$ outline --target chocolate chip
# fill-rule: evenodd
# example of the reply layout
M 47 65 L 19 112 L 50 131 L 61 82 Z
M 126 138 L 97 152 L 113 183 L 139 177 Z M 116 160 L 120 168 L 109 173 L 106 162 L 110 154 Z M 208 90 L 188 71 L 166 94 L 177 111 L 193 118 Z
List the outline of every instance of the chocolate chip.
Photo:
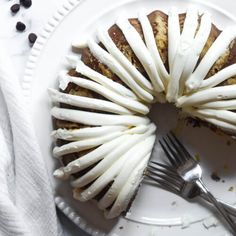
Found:
M 32 1 L 30 0 L 20 0 L 20 3 L 26 8 L 27 8 L 31 7 L 32 3 Z
M 34 44 L 37 38 L 37 35 L 34 33 L 30 33 L 28 36 L 29 42 L 32 44 Z
M 17 13 L 18 12 L 20 8 L 20 4 L 16 4 L 12 5 L 10 9 L 12 13 Z
M 16 27 L 17 30 L 22 32 L 23 31 L 25 30 L 26 26 L 25 24 L 21 22 L 17 22 Z

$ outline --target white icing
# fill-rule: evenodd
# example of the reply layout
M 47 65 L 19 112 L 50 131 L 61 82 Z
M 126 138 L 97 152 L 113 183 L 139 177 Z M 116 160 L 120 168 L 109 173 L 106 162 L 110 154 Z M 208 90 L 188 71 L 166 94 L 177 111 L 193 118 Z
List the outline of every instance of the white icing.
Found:
M 211 22 L 211 17 L 208 13 L 204 13 L 201 18 L 201 21 L 200 26 L 194 39 L 191 46 L 190 53 L 186 61 L 183 72 L 182 72 L 180 84 L 179 95 L 182 95 L 184 91 L 185 85 L 185 83 L 187 79 L 191 74 L 193 72 L 196 65 L 198 61 L 200 55 L 203 49 L 210 34 L 212 25 Z
M 235 133 L 236 132 L 235 117 L 236 114 L 232 112 L 230 112 L 234 114 L 226 114 L 227 116 L 227 118 L 222 117 L 222 116 L 226 115 L 220 112 L 219 114 L 215 114 L 215 112 L 211 113 L 211 110 L 202 111 L 205 109 L 199 110 L 201 109 L 185 108 L 184 107 L 184 111 L 185 111 L 189 114 L 194 117 L 197 117 L 216 126 L 221 128 L 223 130 L 227 131 L 231 133 Z M 232 123 L 231 122 L 231 118 L 233 122 L 234 120 L 234 124 Z M 213 111 L 215 111 L 214 109 Z
M 108 133 L 119 131 L 123 131 L 127 129 L 129 127 L 123 126 L 103 126 L 99 127 L 92 127 L 69 130 L 67 129 L 62 129 L 60 128 L 52 132 L 52 136 L 57 139 L 69 140 L 74 141 L 80 139 L 84 139 L 96 137 L 107 134 Z
M 132 156 L 128 150 L 133 148 L 144 139 L 150 135 L 156 130 L 155 125 L 151 124 L 149 128 L 146 133 L 140 134 L 135 134 L 127 136 L 125 142 L 120 143 L 120 144 L 114 151 L 110 153 L 106 156 L 104 156 L 103 160 L 100 162 L 91 170 L 83 176 L 72 182 L 72 186 L 75 187 L 81 187 L 86 185 L 101 175 L 110 168 L 114 163 L 115 162 L 121 158 L 122 158 L 123 153 L 126 157 L 124 158 L 129 158 Z M 91 189 L 87 189 L 86 192 L 90 191 L 91 193 Z M 145 151 L 148 147 L 143 148 L 143 145 L 142 147 Z
M 81 96 L 74 95 L 58 92 L 57 90 L 53 89 L 49 89 L 49 94 L 53 102 L 57 102 L 66 104 L 82 108 L 92 109 L 102 111 L 119 114 L 131 114 L 133 113 L 129 110 L 113 102 L 106 101 L 101 99 L 92 98 Z
M 169 79 L 169 75 L 162 60 L 157 47 L 156 42 L 152 28 L 152 27 L 148 18 L 143 12 L 141 12 L 138 18 L 141 24 L 144 36 L 145 42 L 150 53 L 154 61 L 156 66 L 156 70 L 157 70 L 160 77 L 162 81 L 166 88 Z
M 233 64 L 221 70 L 214 75 L 202 81 L 201 86 L 200 84 L 200 89 L 205 89 L 213 87 L 220 84 L 221 83 L 230 78 L 234 76 L 236 76 L 236 64 Z
M 172 71 L 173 69 L 174 58 L 176 53 L 180 38 L 180 31 L 179 16 L 176 8 L 171 8 L 168 15 L 168 56 L 169 66 L 169 70 Z
M 194 112 L 199 115 L 206 118 L 212 118 L 217 120 L 221 120 L 221 121 L 235 125 L 236 125 L 236 113 L 231 111 L 224 110 L 208 109 L 196 109 Z
M 78 56 L 71 55 L 67 55 L 66 58 L 67 63 L 68 63 L 71 68 L 76 68 L 77 64 L 80 59 Z
M 114 204 L 110 210 L 106 211 L 105 212 L 105 216 L 108 218 L 112 218 L 116 217 L 127 208 L 128 205 L 133 196 L 141 181 L 143 177 L 143 173 L 147 165 L 149 159 L 149 155 L 147 155 L 132 172 L 129 178 L 126 182 L 119 194 Z
M 130 148 L 125 150 L 126 152 L 122 155 L 118 156 L 117 161 L 112 158 L 108 159 L 107 163 L 106 164 L 105 169 L 100 168 L 101 174 L 87 189 L 83 190 L 77 198 L 82 201 L 86 201 L 92 198 L 98 194 L 105 186 L 111 182 L 113 178 L 117 178 L 118 175 L 124 167 L 129 159 L 133 156 L 137 155 L 138 151 L 140 151 L 142 149 L 149 150 L 149 152 L 151 151 L 153 144 L 150 148 L 149 144 L 147 147 L 142 146 L 141 149 L 140 148 L 140 143 Z M 86 183 L 86 181 L 84 181 L 82 186 L 89 182 L 97 177 L 95 173 L 94 176 L 89 176 Z M 82 185 L 79 182 L 80 179 L 78 179 L 78 181 L 71 184 L 74 186 Z M 89 171 L 88 174 L 92 173 L 93 175 L 93 171 Z M 106 167 L 110 167 L 107 170 Z M 104 159 L 104 161 L 107 160 L 107 159 Z M 99 166 L 100 162 L 99 164 L 96 166 Z
M 194 93 L 193 94 L 180 97 L 177 101 L 177 105 L 178 107 L 189 106 L 196 106 L 200 104 L 212 101 L 216 101 L 230 99 L 236 98 L 236 85 L 228 85 L 226 86 L 222 86 L 211 88 L 204 90 L 199 91 Z
M 236 110 L 236 99 L 231 99 L 233 100 L 227 100 L 211 102 L 205 103 L 197 106 L 200 108 L 206 108 L 215 109 L 232 110 Z
M 137 96 L 129 89 L 119 83 L 115 82 L 112 80 L 94 70 L 87 66 L 80 60 L 76 62 L 76 71 L 80 73 L 103 86 L 110 90 L 115 92 L 123 96 L 137 100 Z
M 170 80 L 168 85 L 167 94 L 167 100 L 170 102 L 175 102 L 178 97 L 179 92 L 180 82 L 181 76 L 185 67 L 186 60 L 187 60 L 190 53 L 192 53 L 191 48 L 192 50 L 192 45 L 195 34 L 198 24 L 198 12 L 197 10 L 193 8 L 189 8 L 187 11 L 186 17 L 183 28 L 182 33 L 180 37 L 175 56 L 174 57 L 173 64 L 170 73 Z
M 131 115 L 114 115 L 97 113 L 93 112 L 89 112 L 63 108 L 53 107 L 51 111 L 52 116 L 58 119 L 63 120 L 79 123 L 86 125 L 100 126 L 101 125 L 107 126 L 114 125 L 124 125 L 131 126 L 144 125 L 150 123 L 150 120 L 146 117 L 137 116 Z
M 122 134 L 123 133 L 118 131 L 111 134 L 107 134 L 103 136 L 92 138 L 84 140 L 74 141 L 67 144 L 65 144 L 59 147 L 54 147 L 53 152 L 54 157 L 58 157 L 68 154 L 90 149 L 105 143 L 112 139 L 116 138 L 122 135 Z
M 99 202 L 98 205 L 100 209 L 105 209 L 110 206 L 117 197 L 122 189 L 127 180 L 131 174 L 133 169 L 148 155 L 148 160 L 149 158 L 155 141 L 155 137 L 154 135 L 147 138 L 138 144 L 135 145 L 134 149 L 134 154 L 129 156 L 130 157 L 125 164 L 125 165 L 114 181 L 112 185 L 106 193 Z
M 106 143 L 100 146 L 86 154 L 75 160 L 71 162 L 66 166 L 58 169 L 54 172 L 54 176 L 58 178 L 65 179 L 66 179 L 72 174 L 82 170 L 99 161 L 102 159 L 109 153 L 116 148 L 119 144 L 124 142 L 127 137 L 127 135 L 123 135 Z
M 112 56 L 120 62 L 123 66 L 131 75 L 136 82 L 146 90 L 151 93 L 153 93 L 153 88 L 151 84 L 136 68 L 126 57 L 116 46 L 115 44 L 110 37 L 107 31 L 99 29 L 97 33 L 98 33 L 98 38 L 103 44 Z
M 129 136 L 127 135 L 123 142 L 118 145 L 118 147 L 114 148 L 112 152 L 105 156 L 104 157 L 102 161 L 97 164 L 94 168 L 81 177 L 75 180 L 71 183 L 73 187 L 82 187 L 86 185 L 94 180 L 108 170 L 111 166 L 115 164 L 115 162 L 119 159 L 130 149 L 136 144 L 136 142 L 140 137 L 140 135 L 135 135 Z M 99 192 L 103 188 L 97 185 L 96 187 L 99 188 Z M 90 191 L 92 190 L 87 190 Z
M 200 63 L 196 69 L 191 75 L 186 82 L 186 87 L 188 91 L 192 91 L 198 89 L 201 83 L 204 79 L 211 68 L 218 58 L 225 52 L 229 45 L 236 36 L 236 27 L 232 26 L 225 29 L 217 38 L 212 45 L 208 50 L 206 54 L 202 59 Z
M 90 49 L 93 55 L 103 63 L 109 67 L 116 75 L 118 75 L 121 80 L 128 86 L 129 86 L 132 91 L 140 98 L 147 102 L 149 102 L 153 101 L 153 96 L 136 83 L 134 79 L 132 77 L 116 59 L 98 45 L 94 40 L 90 39 L 88 41 L 89 50 Z
M 120 17 L 116 23 L 123 33 L 130 46 L 141 63 L 147 73 L 153 84 L 154 89 L 158 92 L 160 92 L 164 91 L 164 86 L 162 81 L 157 72 L 154 60 L 153 60 L 151 55 L 144 43 L 138 32 L 136 30 L 129 22 L 127 19 L 121 19 Z
M 140 102 L 135 100 L 129 99 L 116 93 L 109 89 L 97 83 L 87 79 L 77 77 L 73 77 L 66 74 L 61 74 L 60 79 L 60 85 L 61 83 L 63 84 L 71 82 L 81 87 L 95 92 L 101 95 L 115 103 L 142 114 L 147 114 L 149 110 L 149 108 L 145 105 Z

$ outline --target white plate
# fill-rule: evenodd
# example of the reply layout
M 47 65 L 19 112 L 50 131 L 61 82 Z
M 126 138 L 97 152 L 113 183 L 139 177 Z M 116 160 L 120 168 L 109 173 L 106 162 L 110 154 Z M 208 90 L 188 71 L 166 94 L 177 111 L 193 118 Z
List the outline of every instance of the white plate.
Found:
M 116 18 L 121 14 L 132 17 L 136 16 L 140 7 L 148 12 L 157 9 L 167 12 L 172 5 L 177 6 L 180 12 L 184 12 L 189 5 L 197 5 L 199 9 L 211 12 L 213 16 L 213 21 L 221 28 L 236 22 L 233 16 L 211 5 L 195 0 L 190 1 L 174 0 L 121 0 L 115 3 L 109 0 L 101 0 L 97 1 L 87 0 L 82 1 L 76 0 L 70 0 L 65 3 L 49 22 L 35 44 L 28 62 L 23 86 L 26 90 L 32 86 L 31 92 L 32 98 L 32 111 L 35 128 L 50 176 L 58 164 L 51 156 L 51 142 L 50 133 L 52 129 L 50 111 L 51 105 L 47 93 L 47 87 L 58 87 L 57 74 L 64 66 L 64 56 L 71 52 L 71 41 L 93 33 L 97 26 L 102 25 L 107 27 L 113 24 Z M 80 203 L 72 199 L 71 189 L 68 182 L 62 183 L 57 181 L 52 178 L 51 183 L 57 195 L 61 196 L 81 218 L 76 219 L 83 229 L 94 235 L 105 233 L 111 235 L 169 235 L 196 235 L 200 233 L 204 236 L 211 235 L 226 235 L 226 229 L 219 223 L 217 227 L 211 227 L 207 230 L 206 224 L 212 225 L 210 221 L 216 222 L 215 218 L 211 217 L 211 212 L 198 202 L 190 203 L 169 192 L 143 184 L 128 214 L 117 220 L 105 220 L 100 212 L 93 203 Z M 158 134 L 163 134 L 171 128 L 176 128 L 180 137 L 192 152 L 199 155 L 204 169 L 204 180 L 215 195 L 231 203 L 236 202 L 235 191 L 228 191 L 231 186 L 236 187 L 236 164 L 235 159 L 236 143 L 228 137 L 220 136 L 205 128 L 194 128 L 184 125 L 176 119 L 176 110 L 170 105 L 155 105 L 150 115 L 152 120 L 156 122 L 158 129 Z M 210 176 L 213 171 L 217 171 L 223 181 L 216 182 L 212 180 Z M 160 150 L 156 143 L 152 158 L 161 158 Z M 231 141 L 231 145 L 226 144 Z

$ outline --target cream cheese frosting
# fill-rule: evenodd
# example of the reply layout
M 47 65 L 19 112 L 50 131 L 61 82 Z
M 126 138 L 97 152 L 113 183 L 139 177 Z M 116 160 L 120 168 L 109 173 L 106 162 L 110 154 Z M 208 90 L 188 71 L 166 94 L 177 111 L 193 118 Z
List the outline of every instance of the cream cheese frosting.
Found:
M 68 179 L 72 174 L 86 172 L 71 179 L 71 185 L 74 189 L 73 194 L 75 198 L 81 201 L 87 201 L 97 197 L 106 187 L 107 189 L 97 203 L 99 208 L 103 210 L 107 218 L 113 218 L 125 211 L 142 179 L 155 142 L 156 127 L 146 116 L 149 112 L 151 104 L 157 101 L 170 101 L 189 115 L 200 119 L 231 133 L 236 133 L 236 85 L 222 85 L 227 80 L 236 76 L 236 65 L 232 64 L 220 70 L 212 76 L 207 75 L 216 62 L 229 47 L 236 36 L 236 26 L 231 26 L 223 30 L 201 59 L 201 54 L 211 33 L 212 27 L 211 15 L 207 12 L 200 13 L 196 8 L 190 6 L 187 10 L 182 30 L 180 27 L 178 10 L 172 7 L 168 14 L 168 69 L 162 60 L 151 23 L 147 15 L 142 11 L 138 13 L 138 19 L 143 35 L 143 39 L 138 32 L 127 18 L 121 16 L 116 20 L 116 24 L 144 69 L 145 73 L 140 72 L 117 46 L 106 29 L 98 28 L 94 38 L 89 37 L 82 43 L 75 41 L 74 47 L 88 47 L 92 55 L 120 79 L 122 83 L 113 80 L 86 65 L 78 56 L 68 56 L 67 60 L 70 68 L 74 69 L 79 75 L 71 76 L 63 69 L 59 74 L 59 87 L 62 91 L 52 89 L 48 91 L 53 103 L 58 104 L 62 103 L 72 107 L 64 108 L 55 105 L 50 112 L 55 119 L 78 123 L 84 127 L 71 129 L 59 128 L 51 133 L 55 140 L 64 140 L 65 144 L 53 147 L 53 155 L 57 158 L 65 158 L 69 154 L 80 154 L 77 158 L 54 172 L 54 176 L 60 179 Z M 99 95 L 99 98 L 70 94 L 64 91 L 70 83 Z

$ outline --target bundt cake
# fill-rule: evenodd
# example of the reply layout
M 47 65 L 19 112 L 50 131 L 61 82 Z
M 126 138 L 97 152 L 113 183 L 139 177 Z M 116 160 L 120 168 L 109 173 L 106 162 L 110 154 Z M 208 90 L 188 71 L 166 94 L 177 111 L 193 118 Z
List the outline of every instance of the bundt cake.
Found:
M 142 12 L 138 14 L 138 18 L 127 19 L 121 17 L 107 30 L 100 27 L 97 31 L 95 37 L 88 38 L 86 42 L 77 42 L 72 46 L 80 49 L 81 53 L 76 56 L 67 56 L 69 69 L 60 72 L 59 76 L 60 90 L 49 89 L 50 97 L 57 105 L 52 108 L 55 129 L 51 134 L 56 140 L 56 145 L 53 150 L 53 155 L 62 161 L 63 166 L 54 172 L 54 176 L 60 179 L 71 177 L 74 198 L 83 201 L 93 199 L 97 201 L 98 207 L 104 211 L 107 218 L 113 218 L 118 216 L 127 209 L 141 181 L 155 142 L 155 133 L 156 127 L 147 116 L 152 104 L 156 102 L 170 102 L 178 107 L 190 117 L 194 117 L 223 131 L 232 134 L 236 132 L 236 115 L 234 111 L 236 107 L 236 26 L 231 26 L 221 31 L 214 25 L 208 12 L 200 13 L 196 8 L 189 8 L 186 13 L 180 14 L 173 7 L 168 14 L 157 10 L 147 15 Z

